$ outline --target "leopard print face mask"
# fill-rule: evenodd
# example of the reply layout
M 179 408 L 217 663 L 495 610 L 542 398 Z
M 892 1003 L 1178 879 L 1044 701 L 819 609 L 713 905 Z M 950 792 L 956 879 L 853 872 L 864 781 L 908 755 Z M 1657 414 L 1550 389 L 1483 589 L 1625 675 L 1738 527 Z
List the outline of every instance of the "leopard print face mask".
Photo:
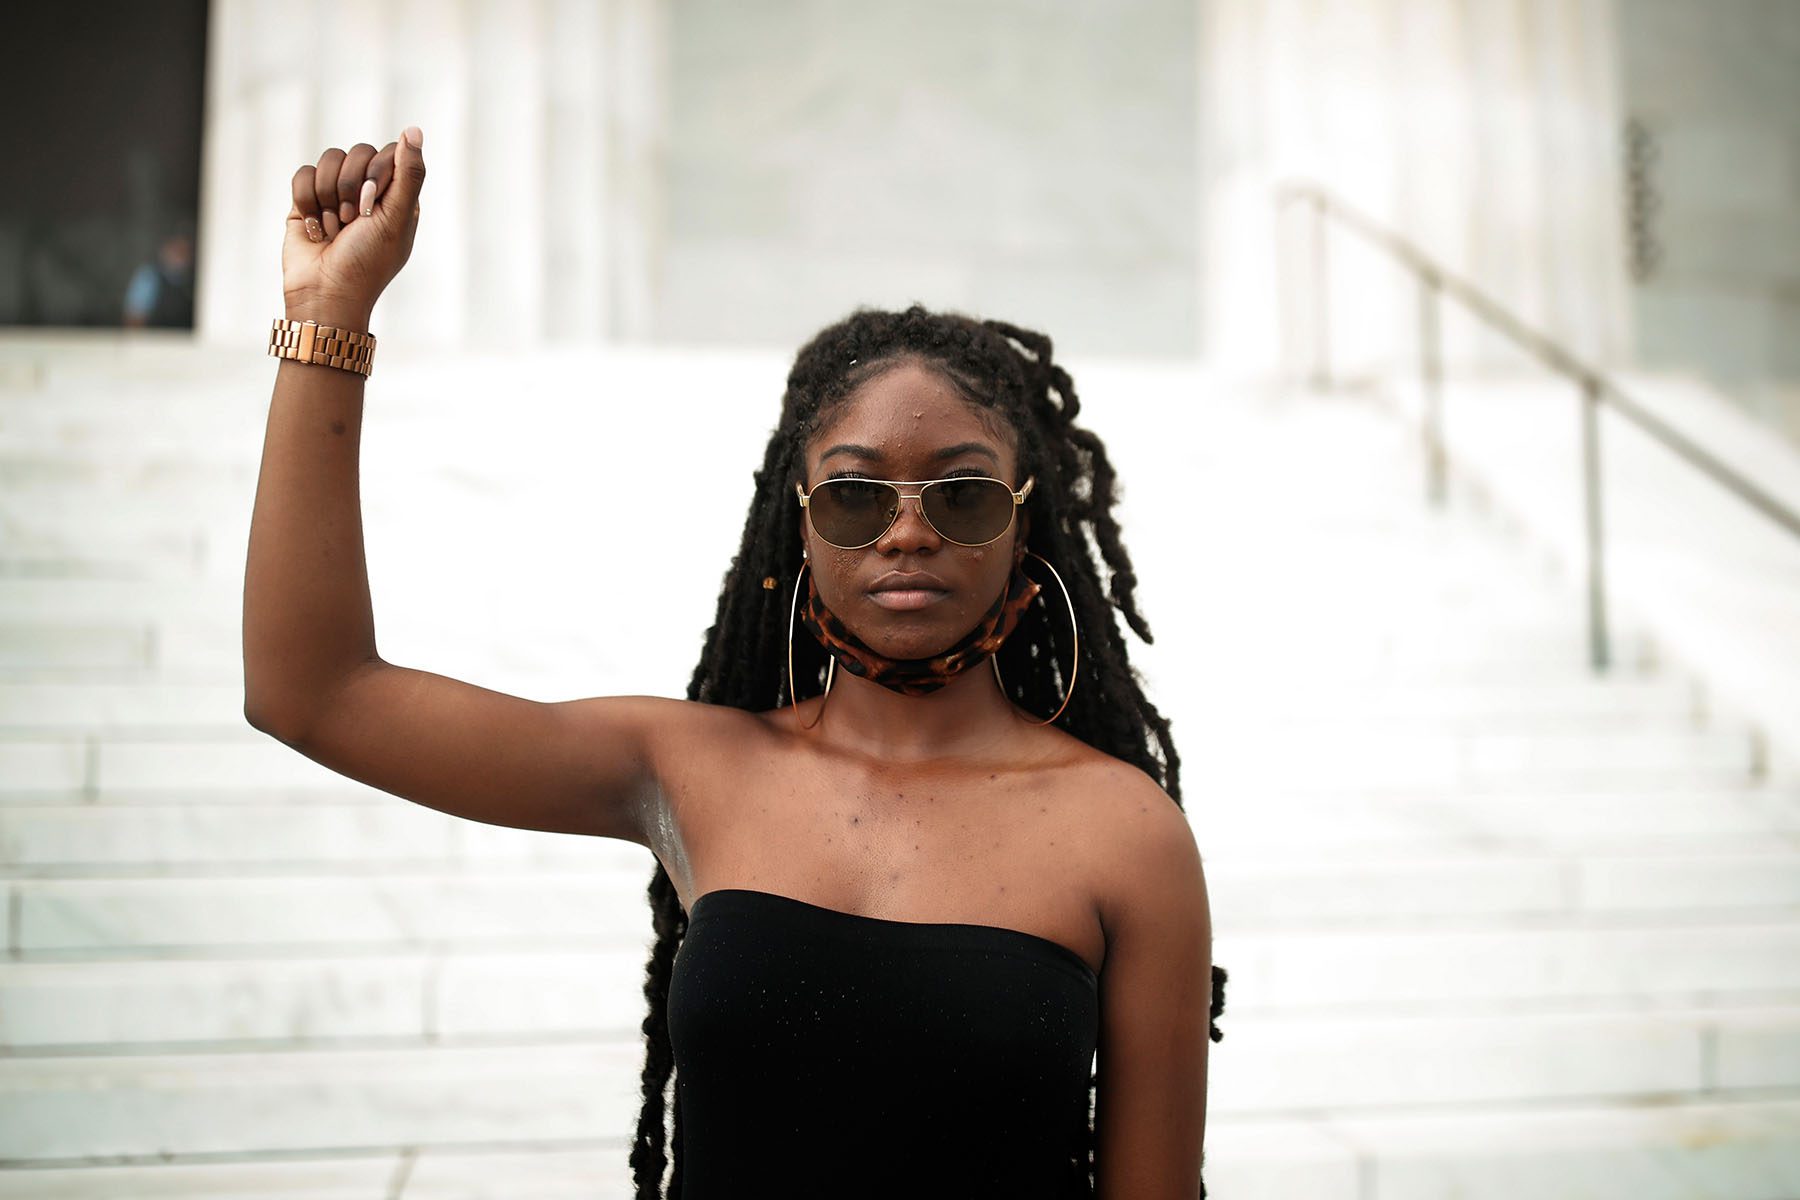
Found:
M 893 659 L 880 654 L 858 638 L 822 601 L 814 584 L 812 571 L 807 571 L 807 591 L 799 612 L 799 619 L 842 668 L 852 674 L 908 696 L 923 696 L 938 690 L 966 670 L 990 657 L 1013 631 L 1027 605 L 1035 598 L 1041 587 L 1026 576 L 1022 568 L 1024 548 L 1021 540 L 1007 587 L 972 630 L 947 650 L 931 657 L 915 659 Z

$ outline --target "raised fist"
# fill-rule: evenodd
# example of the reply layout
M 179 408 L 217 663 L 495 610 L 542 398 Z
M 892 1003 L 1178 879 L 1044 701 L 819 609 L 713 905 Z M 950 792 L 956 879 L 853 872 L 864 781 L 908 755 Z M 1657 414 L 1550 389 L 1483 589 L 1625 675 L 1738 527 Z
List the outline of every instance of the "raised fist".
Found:
M 283 284 L 290 315 L 299 310 L 368 315 L 380 294 L 408 260 L 418 228 L 420 193 L 426 172 L 422 156 L 422 132 L 410 126 L 399 139 L 379 151 L 365 142 L 346 150 L 327 148 L 316 164 L 299 167 L 292 179 L 293 206 L 288 214 L 282 252 Z

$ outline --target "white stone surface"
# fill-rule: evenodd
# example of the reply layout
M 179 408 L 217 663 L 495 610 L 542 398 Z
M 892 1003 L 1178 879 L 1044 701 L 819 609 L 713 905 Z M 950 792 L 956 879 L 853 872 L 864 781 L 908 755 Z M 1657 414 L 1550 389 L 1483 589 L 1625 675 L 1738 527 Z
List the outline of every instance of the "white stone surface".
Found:
M 1434 1004 L 1449 1008 L 1605 1004 L 1627 1009 L 1737 994 L 1800 993 L 1800 932 L 1789 922 L 1751 924 L 1710 924 L 1681 928 L 1651 925 L 1634 928 L 1555 929 L 1278 931 L 1216 934 L 1215 957 L 1233 972 L 1228 994 L 1236 1012 L 1263 1006 L 1284 1010 L 1328 1012 L 1356 1006 L 1379 1006 L 1395 1011 L 1415 1011 Z
M 456 856 L 456 818 L 395 799 L 388 805 L 337 803 L 221 805 L 200 802 L 137 806 L 95 805 L 10 806 L 0 827 L 0 867 L 62 869 L 136 866 L 158 870 L 209 865 L 356 863 L 402 864 L 407 863 L 446 864 Z
M 1674 1013 L 1561 1015 L 1509 1013 L 1489 1016 L 1268 1017 L 1244 1014 L 1209 1056 L 1209 1112 L 1351 1112 L 1397 1106 L 1457 1105 L 1610 1097 L 1621 1101 L 1696 1091 L 1703 1087 L 1704 1018 Z M 1800 1030 L 1800 1018 L 1788 1017 L 1789 1034 Z
M 331 959 L 292 958 L 183 961 L 151 958 L 113 962 L 13 963 L 0 981 L 0 1044 L 17 1053 L 48 1047 L 98 1047 L 187 1042 L 301 1043 L 363 1038 L 418 1038 L 430 1034 L 432 959 L 390 952 L 381 956 Z
M 1103 9 L 1069 4 L 1052 9 L 926 0 L 901 7 L 816 5 L 800 0 L 767 0 L 755 7 L 701 0 L 669 7 L 666 194 L 657 300 L 657 333 L 684 341 L 794 344 L 861 303 L 902 306 L 916 299 L 1050 330 L 1059 345 L 1091 353 L 1177 355 L 1193 352 L 1196 331 L 1196 43 L 1203 7 L 1177 0 L 1115 0 Z
M 0 1077 L 0 1158 L 15 1160 L 332 1149 L 340 1151 L 418 1145 L 591 1138 L 635 1129 L 641 1046 L 625 1040 L 474 1047 L 420 1047 L 397 1050 L 308 1050 L 257 1054 L 179 1054 L 116 1058 L 59 1056 L 14 1060 Z
M 1333 1131 L 1373 1167 L 1371 1195 L 1380 1200 L 1438 1200 L 1446 1196 L 1499 1200 L 1525 1196 L 1572 1200 L 1602 1197 L 1684 1200 L 1726 1195 L 1736 1200 L 1785 1200 L 1800 1188 L 1800 1103 L 1786 1099 L 1772 1102 L 1687 1103 L 1678 1107 L 1655 1105 L 1627 1108 L 1553 1104 L 1501 1114 L 1448 1112 L 1397 1117 L 1359 1117 L 1334 1122 Z
M 385 1155 L 318 1161 L 288 1161 L 185 1165 L 18 1169 L 0 1171 L 0 1196 L 8 1200 L 185 1200 L 387 1200 L 392 1194 L 391 1181 L 403 1175 L 401 1155 Z
M 1206 858 L 1219 962 L 1232 972 L 1224 1040 L 1211 1048 L 1208 1184 L 1218 1196 L 1425 1197 L 1510 1179 L 1515 1194 L 1574 1195 L 1631 1179 L 1634 1197 L 1777 1196 L 1799 1083 L 1800 788 L 1762 765 L 1743 714 L 1629 613 L 1620 614 L 1621 669 L 1597 679 L 1584 667 L 1579 590 L 1468 490 L 1445 516 L 1423 509 L 1411 434 L 1368 409 L 1208 390 L 1199 375 L 1080 367 L 1084 399 L 1129 488 L 1121 511 L 1158 643 L 1133 652 L 1180 739 L 1187 809 Z M 0 971 L 4 1153 L 44 1169 L 0 1170 L 0 1195 L 406 1195 L 627 1195 L 624 1150 L 635 1115 L 650 856 L 642 848 L 457 821 L 334 774 L 243 724 L 237 616 L 241 584 L 217 557 L 181 578 L 153 548 L 143 578 L 84 576 L 80 529 L 108 530 L 107 484 L 79 482 L 82 445 L 130 476 L 180 471 L 179 432 L 159 443 L 147 414 L 231 433 L 195 441 L 199 479 L 256 450 L 263 378 L 80 347 L 43 355 L 23 392 L 0 390 L 15 454 L 48 443 L 51 481 L 0 489 L 0 518 L 55 498 L 68 576 L 0 576 L 0 630 L 138 630 L 139 642 L 53 642 L 0 672 L 0 855 L 15 955 Z M 768 426 L 783 364 L 751 355 L 423 362 L 397 355 L 364 432 L 365 519 L 383 655 L 537 699 L 680 689 L 737 529 L 691 513 L 693 554 L 663 564 L 671 603 L 628 640 L 616 636 L 617 596 L 649 552 L 631 523 L 593 519 L 662 460 L 611 453 L 614 444 L 682 444 L 693 468 L 741 486 Z M 159 526 L 125 519 L 92 546 L 125 546 L 132 530 L 223 530 L 247 519 L 249 489 L 169 485 Z M 497 426 L 481 397 L 501 384 L 519 400 Z
M 1280 184 L 1313 183 L 1406 233 L 1410 241 L 1585 354 L 1610 361 L 1627 349 L 1628 311 L 1617 144 L 1621 123 L 1615 5 L 1606 4 L 1414 4 L 1393 0 L 1320 7 L 1249 0 L 1208 0 L 1202 7 L 1200 95 L 1206 354 L 1263 373 L 1285 353 L 1296 367 L 1295 329 L 1311 334 L 1312 252 L 1297 211 L 1287 255 L 1277 259 L 1271 193 Z M 1404 274 L 1348 237 L 1336 237 L 1328 250 L 1329 337 L 1336 370 L 1357 372 L 1409 356 L 1417 323 L 1415 295 Z M 1449 362 L 1491 358 L 1498 348 L 1463 326 L 1447 327 Z
M 1608 597 L 1615 618 L 1654 623 L 1666 655 L 1707 678 L 1721 703 L 1754 721 L 1792 767 L 1800 751 L 1800 541 L 1616 414 L 1604 413 L 1600 424 Z M 1575 395 L 1567 385 L 1509 375 L 1489 378 L 1459 377 L 1448 382 L 1446 443 L 1456 469 L 1479 481 L 1552 553 L 1577 573 L 1585 561 Z M 1632 402 L 1732 468 L 1791 511 L 1800 511 L 1800 454 L 1707 389 L 1686 381 L 1630 374 L 1621 380 Z M 1385 384 L 1402 414 L 1415 414 L 1420 398 L 1410 379 Z
M 1654 142 L 1644 181 L 1654 207 L 1644 218 L 1646 235 L 1658 253 L 1651 271 L 1632 291 L 1638 361 L 1659 369 L 1699 371 L 1730 393 L 1736 402 L 1800 443 L 1800 309 L 1792 299 L 1800 276 L 1800 231 L 1793 217 L 1800 198 L 1795 112 L 1800 111 L 1800 86 L 1791 67 L 1800 36 L 1800 12 L 1785 4 L 1739 6 L 1724 20 L 1680 0 L 1625 0 L 1616 7 L 1623 102 Z
M 18 881 L 12 885 L 17 952 L 149 952 L 168 948 L 235 947 L 413 946 L 517 940 L 522 942 L 577 939 L 607 942 L 624 935 L 618 914 L 637 911 L 650 875 L 648 863 L 639 869 L 576 874 L 553 873 L 402 876 L 388 873 L 349 877 Z

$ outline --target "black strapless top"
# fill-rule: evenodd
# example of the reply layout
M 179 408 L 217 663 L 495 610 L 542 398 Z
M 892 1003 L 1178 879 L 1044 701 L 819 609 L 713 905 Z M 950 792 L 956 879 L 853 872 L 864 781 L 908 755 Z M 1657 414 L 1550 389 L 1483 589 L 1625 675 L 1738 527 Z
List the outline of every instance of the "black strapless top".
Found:
M 669 985 L 668 1016 L 681 1118 L 681 1200 L 712 1200 L 749 1195 L 891 1197 L 1084 1196 L 1088 1086 L 1098 1028 L 1098 980 L 1083 959 L 1062 944 L 1022 931 L 978 924 L 916 923 L 853 914 L 762 891 L 723 888 L 696 899 Z

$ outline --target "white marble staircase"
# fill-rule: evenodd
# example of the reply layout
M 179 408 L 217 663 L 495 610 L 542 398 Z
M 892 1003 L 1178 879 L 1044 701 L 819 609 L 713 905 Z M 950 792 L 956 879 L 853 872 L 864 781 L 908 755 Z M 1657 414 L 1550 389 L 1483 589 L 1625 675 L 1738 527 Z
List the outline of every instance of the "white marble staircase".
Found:
M 1154 694 L 1176 721 L 1189 812 L 1207 861 L 1218 961 L 1231 971 L 1224 1041 L 1212 1047 L 1207 1178 L 1212 1196 L 1388 1200 L 1500 1196 L 1766 1200 L 1800 1196 L 1800 780 L 1705 684 L 1660 662 L 1656 639 L 1625 622 L 1610 678 L 1585 671 L 1578 593 L 1516 531 L 1458 497 L 1446 516 L 1425 510 L 1411 438 L 1388 418 L 1348 401 L 1264 401 L 1183 371 L 1076 370 L 1128 490 L 1123 514 L 1158 643 L 1140 656 Z M 243 724 L 237 590 L 270 372 L 168 346 L 80 342 L 0 346 L 0 867 L 7 891 L 6 960 L 0 967 L 0 1197 L 628 1197 L 625 1147 L 635 1121 L 649 855 L 638 848 L 461 822 L 333 775 Z M 371 385 L 363 486 L 378 630 L 387 657 L 546 699 L 624 689 L 679 692 L 730 546 L 784 363 L 651 357 L 435 366 L 396 359 Z M 617 564 L 642 564 L 632 531 L 566 515 L 590 483 L 543 483 L 592 459 L 595 497 L 624 495 L 662 466 L 653 448 L 679 443 L 689 469 L 725 473 L 723 510 L 696 509 L 695 563 L 664 565 L 687 599 L 625 647 L 604 635 L 621 611 Z M 547 496 L 561 525 L 503 542 L 493 531 L 541 526 Z M 514 586 L 481 567 L 491 557 L 546 587 Z M 498 381 L 507 388 L 507 428 L 492 425 Z M 618 430 L 649 454 L 620 456 Z

